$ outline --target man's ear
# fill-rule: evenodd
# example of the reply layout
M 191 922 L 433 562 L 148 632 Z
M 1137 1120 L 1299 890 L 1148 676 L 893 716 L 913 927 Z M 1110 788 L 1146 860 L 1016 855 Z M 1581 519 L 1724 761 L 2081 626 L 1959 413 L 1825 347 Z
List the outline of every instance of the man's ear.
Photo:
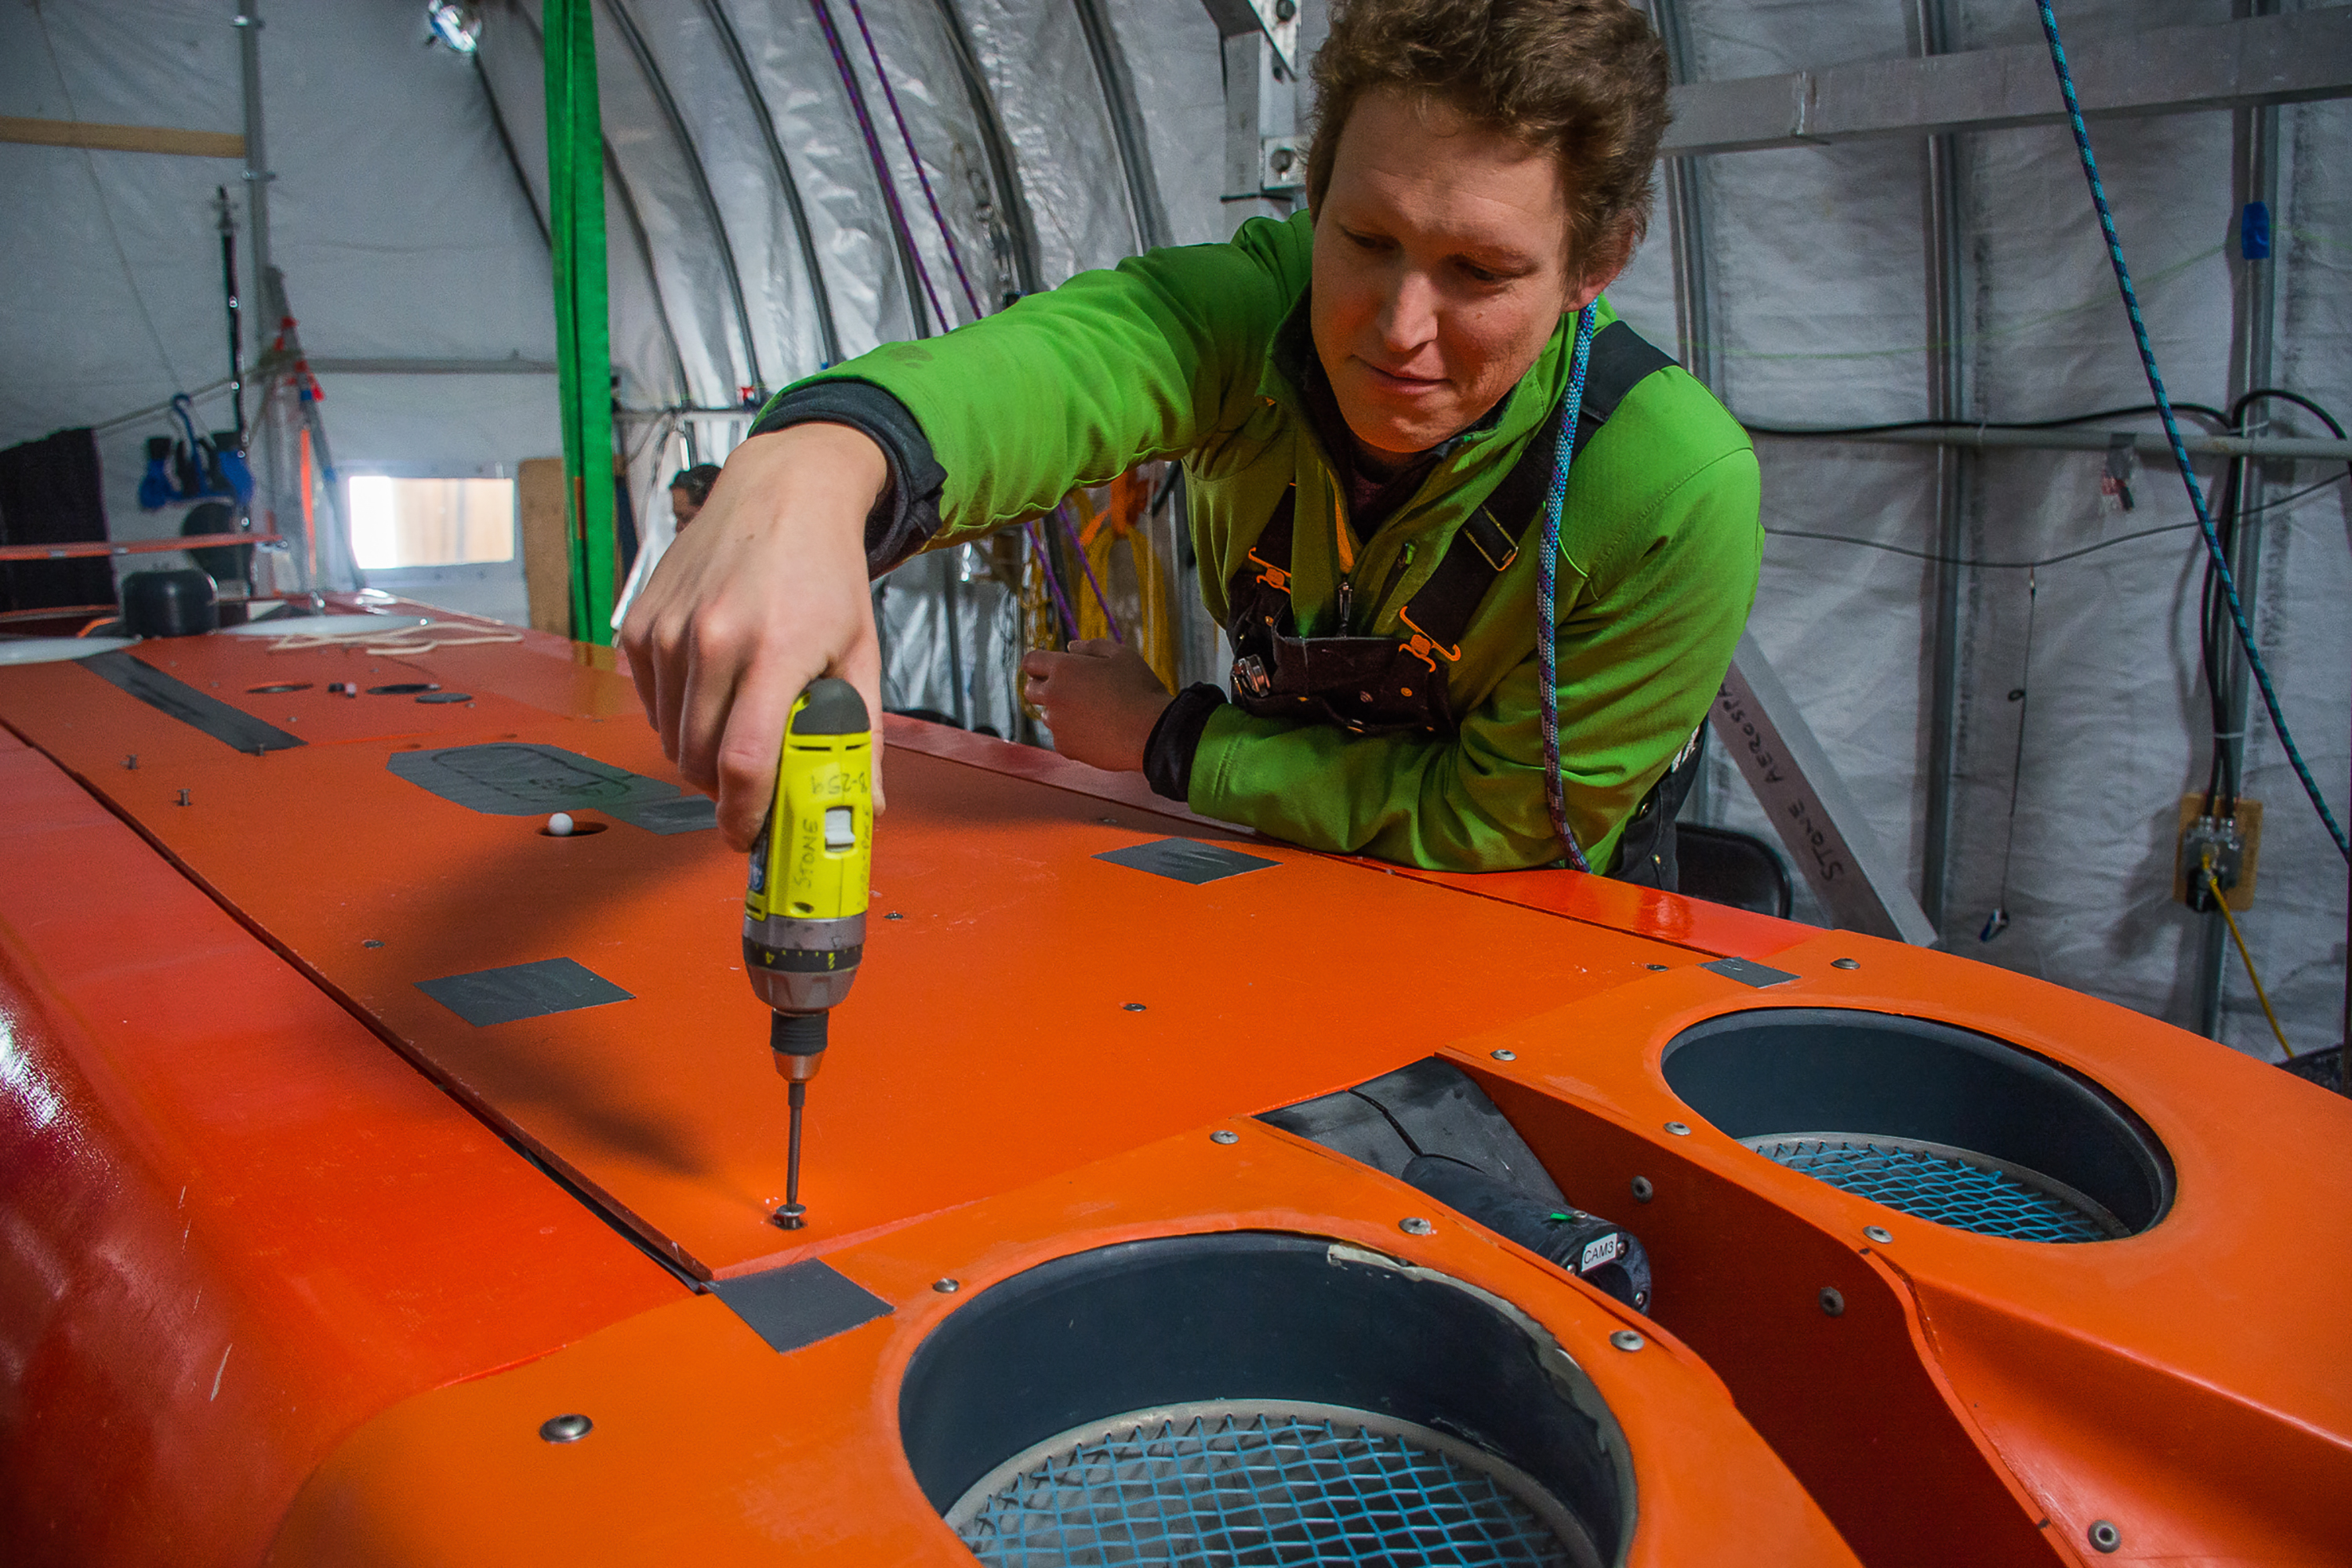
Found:
M 1571 289 L 1567 300 L 1567 313 L 1572 315 L 1590 304 L 1627 268 L 1638 246 L 1639 234 L 1636 228 L 1628 222 L 1595 246 L 1579 282 Z

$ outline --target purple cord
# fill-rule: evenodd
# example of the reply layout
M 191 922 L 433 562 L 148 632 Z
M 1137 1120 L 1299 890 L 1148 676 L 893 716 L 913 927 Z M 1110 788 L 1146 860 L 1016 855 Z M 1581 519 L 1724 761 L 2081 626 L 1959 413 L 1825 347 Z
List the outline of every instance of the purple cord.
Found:
M 1069 517 L 1066 506 L 1057 506 L 1055 514 L 1071 542 L 1115 642 L 1123 646 L 1124 639 L 1075 526 Z
M 812 7 L 822 28 L 876 170 L 887 211 L 933 313 L 944 331 L 949 323 L 912 237 L 911 229 L 905 217 L 881 143 L 874 130 L 856 85 L 854 69 L 844 49 L 825 0 L 811 0 Z
M 1076 618 L 1063 594 L 1061 587 L 1046 556 L 1046 543 L 1034 520 L 1030 520 L 1023 525 L 1060 617 L 1066 639 L 1075 639 L 1076 633 Z
M 968 278 L 962 260 L 916 147 L 858 0 L 848 0 L 849 5 L 921 189 L 948 250 L 949 258 L 975 320 L 983 313 L 977 296 Z

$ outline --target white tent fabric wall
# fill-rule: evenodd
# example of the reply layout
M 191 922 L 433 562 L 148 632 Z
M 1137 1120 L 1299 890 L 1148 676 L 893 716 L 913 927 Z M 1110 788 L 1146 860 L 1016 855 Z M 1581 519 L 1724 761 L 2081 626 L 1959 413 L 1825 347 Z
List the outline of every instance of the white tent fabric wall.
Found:
M 1950 948 L 2192 1025 L 2197 918 L 2169 900 L 2178 795 L 2202 784 L 2210 725 L 2197 672 L 2199 538 L 2184 530 L 2040 570 L 2031 676 L 2023 667 L 2028 573 L 1980 568 L 1968 576 L 1953 870 L 1942 935 Z M 1926 414 L 1924 162 L 1916 142 L 1716 155 L 1703 176 L 1724 399 L 1761 424 L 1836 425 L 1916 418 Z M 2026 420 L 2146 402 L 2147 395 L 2068 132 L 2053 127 L 1965 134 L 1962 229 L 1973 313 L 1960 342 L 1971 416 Z M 1912 558 L 1850 544 L 1773 537 L 1752 626 L 1884 840 L 1917 866 L 1923 854 L 1932 568 Z M 2100 123 L 2094 140 L 2172 396 L 2225 405 L 2237 220 L 2226 113 Z M 2266 803 L 2261 895 L 2243 922 L 2292 1042 L 2305 1049 L 2334 1042 L 2345 959 L 2342 864 L 2256 713 L 2246 791 Z M 2347 769 L 2346 490 L 2338 484 L 2265 516 L 2259 632 L 2309 760 L 2341 814 Z M 2343 105 L 2284 109 L 2290 157 L 2278 218 L 2284 306 L 2276 382 L 2346 409 Z M 1979 561 L 2031 561 L 2194 516 L 2168 462 L 2143 465 L 2131 514 L 2102 511 L 2099 454 L 2009 451 L 1974 459 L 1967 549 Z M 1921 449 L 1760 437 L 1767 529 L 1846 534 L 1914 551 L 1935 549 L 1932 459 Z M 1701 79 L 1753 76 L 1915 53 L 1901 8 L 1859 0 L 1793 5 L 1685 0 Z M 2230 19 L 2227 0 L 2083 2 L 2063 11 L 2073 37 Z M 1654 242 L 1614 298 L 1646 331 L 1671 342 L 1674 305 L 1665 248 Z M 1956 9 L 1960 48 L 2041 42 L 2031 4 L 1978 0 Z M 2233 954 L 2223 1034 L 2258 1056 L 2278 1053 Z M 1710 795 L 1730 825 L 1768 831 L 1727 761 L 1717 760 Z M 2027 715 L 2012 858 L 2006 846 L 2020 712 Z M 2014 921 L 2003 935 L 1979 942 L 1989 911 L 2004 902 Z M 2325 435 L 2314 421 L 2282 416 L 2282 430 Z M 2303 464 L 2294 483 L 2327 479 L 2327 466 Z
M 938 311 L 908 273 L 837 63 L 807 0 L 597 0 L 614 353 L 643 579 L 670 538 L 666 481 L 686 461 L 719 459 L 748 428 L 740 388 L 782 385 L 829 359 L 823 321 L 844 356 L 972 314 L 847 0 L 829 4 Z M 2026 671 L 2027 572 L 1988 564 L 1967 574 L 1958 808 L 1945 939 L 1952 948 L 2191 1024 L 2196 920 L 2168 901 L 2177 796 L 2203 782 L 2207 718 L 2197 673 L 2198 541 L 2178 530 L 2037 570 L 2031 673 Z M 278 259 L 315 359 L 551 360 L 539 0 L 490 0 L 477 67 L 423 41 L 420 5 L 275 2 L 262 40 Z M 1152 225 L 1181 244 L 1223 237 L 1222 69 L 1214 29 L 1197 0 L 860 0 L 874 45 L 981 308 L 1129 254 Z M 1894 140 L 1709 158 L 1700 173 L 1720 393 L 1759 424 L 1850 425 L 1922 416 L 1928 373 L 1921 144 Z M 1885 842 L 1916 868 L 1924 856 L 1930 626 L 1935 536 L 1932 455 L 1927 449 L 1759 437 L 1769 538 L 1753 627 Z M 5 249 L 23 299 L 53 302 L 0 323 L 14 373 L 0 393 L 0 440 L 110 419 L 225 374 L 212 189 L 242 185 L 230 161 L 4 146 L 13 224 Z M 1967 412 L 2028 419 L 2141 402 L 2147 396 L 2066 133 L 2035 128 L 1961 135 Z M 0 79 L 11 114 L 234 131 L 241 116 L 229 0 L 54 0 L 0 15 Z M 2174 395 L 2216 404 L 2226 396 L 2236 221 L 2227 113 L 2100 123 L 2102 163 Z M 2347 501 L 2340 482 L 2265 512 L 2257 626 L 2306 753 L 2340 812 L 2346 807 Z M 553 376 L 322 374 L 326 418 L 345 467 L 464 473 L 557 450 Z M 2352 291 L 2346 288 L 2352 105 L 2284 109 L 2276 381 L 2352 413 Z M 2243 924 L 2297 1046 L 2332 1043 L 2344 954 L 2341 866 L 2256 711 L 2246 788 L 2267 805 L 2260 894 Z M 2101 509 L 2100 455 L 2011 451 L 1971 458 L 1967 551 L 1985 563 L 2038 560 L 2190 515 L 2165 464 L 2143 463 L 2129 515 Z M 884 595 L 891 701 L 952 711 L 941 590 L 951 574 L 968 717 L 1012 731 L 1010 595 L 941 555 L 900 570 Z M 1914 5 L 1881 0 L 1677 0 L 1702 80 L 1912 55 Z M 2231 0 L 2066 0 L 2071 38 L 2231 18 Z M 1678 338 L 1664 205 L 1649 243 L 1611 298 L 1654 342 Z M 150 417 L 100 432 L 116 537 L 160 537 L 178 522 L 133 503 Z M 2039 43 L 2031 0 L 1949 0 L 1956 47 Z M 2223 1032 L 2242 1049 L 2276 1054 L 2233 956 Z M 1718 756 L 1707 784 L 1711 816 L 1769 835 L 1738 774 Z M 1110 93 L 1130 92 L 1144 167 L 1125 163 Z M 2026 720 L 2011 870 L 2001 888 L 2020 716 Z M 2331 476 L 2304 463 L 2265 482 L 2273 499 Z M 787 172 L 805 214 L 824 310 L 785 195 Z M 1979 942 L 1986 912 L 2004 901 L 2015 923 Z M 2280 431 L 2320 434 L 2299 412 L 2277 408 Z M 734 67 L 720 25 L 740 43 L 758 101 Z M 200 424 L 227 423 L 216 393 Z
M 269 17 L 261 40 L 272 166 L 273 253 L 314 359 L 552 360 L 547 251 L 519 196 L 466 61 L 420 49 L 420 20 L 404 6 L 289 6 Z M 228 371 L 213 192 L 226 185 L 236 209 L 248 364 L 275 328 L 261 313 L 247 237 L 242 165 L 230 160 L 9 145 L 0 149 L 8 195 L 10 274 L 26 302 L 0 329 L 12 372 L 0 394 L 0 439 L 15 442 L 79 424 L 98 425 L 109 521 L 118 540 L 173 535 L 184 507 L 146 514 L 136 505 L 146 437 L 171 428 L 162 415 L 111 424 L 121 415 L 225 379 Z M 0 69 L 12 115 L 235 132 L 242 121 L 234 7 L 195 1 L 51 4 L 0 14 Z M 554 448 L 557 438 L 552 376 L 321 374 L 335 456 L 346 468 L 475 473 Z M 230 424 L 226 387 L 197 401 L 199 432 Z M 136 297 L 113 253 L 108 227 L 121 239 Z

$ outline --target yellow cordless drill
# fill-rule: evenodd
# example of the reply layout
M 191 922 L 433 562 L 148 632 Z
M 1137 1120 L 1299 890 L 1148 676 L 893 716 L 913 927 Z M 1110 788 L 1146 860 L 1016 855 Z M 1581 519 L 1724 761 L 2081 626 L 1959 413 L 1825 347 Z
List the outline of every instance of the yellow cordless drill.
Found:
M 771 1218 L 781 1228 L 800 1229 L 806 1221 L 798 1193 L 806 1085 L 816 1074 L 827 1044 L 829 1010 L 847 996 L 862 955 L 869 888 L 872 816 L 872 737 L 864 700 L 847 681 L 825 677 L 812 683 L 791 709 L 779 763 L 773 806 L 751 855 L 743 936 L 745 971 L 756 994 L 773 1010 L 770 1040 L 777 1070 L 788 1082 L 790 1122 L 786 1201 Z

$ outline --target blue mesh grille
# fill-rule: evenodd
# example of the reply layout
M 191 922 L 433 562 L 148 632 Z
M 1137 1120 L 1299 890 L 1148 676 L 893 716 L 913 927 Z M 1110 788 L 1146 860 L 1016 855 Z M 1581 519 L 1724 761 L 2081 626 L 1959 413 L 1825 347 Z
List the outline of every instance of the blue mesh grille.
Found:
M 1052 1453 L 991 1495 L 960 1524 L 963 1541 L 983 1563 L 1020 1568 L 1061 1564 L 1475 1565 L 1570 1564 L 1575 1561 L 1529 1507 L 1479 1468 L 1388 1433 L 1316 1417 L 1261 1413 L 1199 1415 L 1115 1430 Z
M 2105 1215 L 2030 1183 L 1988 1161 L 1979 1165 L 1958 1156 L 1958 1152 L 1927 1148 L 1897 1140 L 1830 1136 L 1748 1140 L 1748 1146 L 1782 1165 L 1916 1217 L 1977 1233 L 2047 1243 L 2078 1243 L 2109 1239 L 2124 1232 Z

